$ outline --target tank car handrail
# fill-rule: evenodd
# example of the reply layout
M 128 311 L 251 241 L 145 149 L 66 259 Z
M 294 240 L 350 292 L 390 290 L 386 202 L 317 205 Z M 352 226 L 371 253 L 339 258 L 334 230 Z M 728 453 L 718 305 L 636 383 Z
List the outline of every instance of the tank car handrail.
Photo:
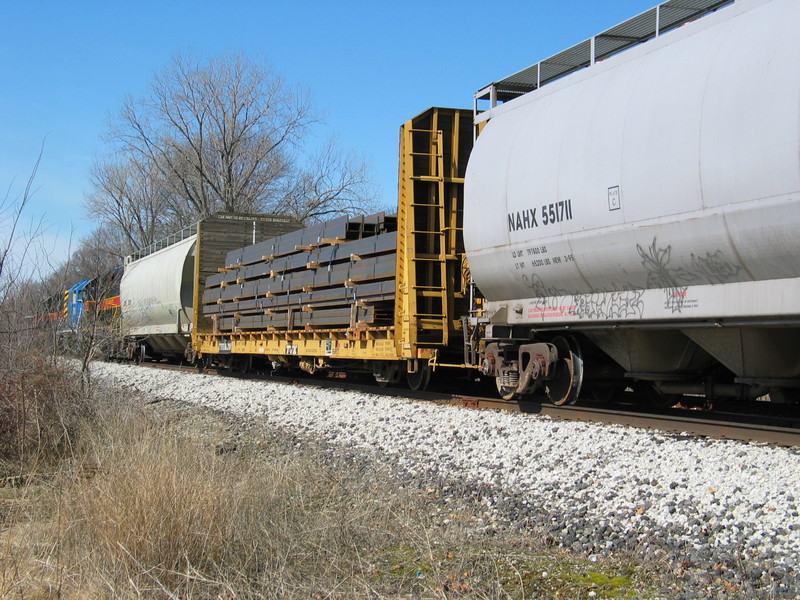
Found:
M 500 103 L 509 101 L 577 71 L 591 66 L 614 55 L 658 37 L 662 34 L 733 4 L 737 0 L 694 0 L 689 7 L 680 0 L 668 0 L 648 10 L 609 29 L 498 81 L 492 82 L 475 93 L 473 108 L 475 118 L 479 115 L 478 104 L 479 100 L 488 100 L 491 109 Z
M 198 233 L 198 222 L 186 227 L 181 230 L 155 242 L 125 257 L 125 265 L 155 253 L 156 252 L 186 239 Z

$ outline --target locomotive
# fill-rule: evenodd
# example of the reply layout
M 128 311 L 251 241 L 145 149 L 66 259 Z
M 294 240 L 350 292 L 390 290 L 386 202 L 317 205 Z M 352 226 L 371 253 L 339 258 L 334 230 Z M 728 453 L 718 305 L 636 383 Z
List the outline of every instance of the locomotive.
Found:
M 62 292 L 46 299 L 44 305 L 44 314 L 39 317 L 39 324 L 49 323 L 55 326 L 54 331 L 66 346 L 78 340 L 86 329 L 99 327 L 113 332 L 109 337 L 118 335 L 118 321 L 121 298 L 119 293 L 120 281 L 123 274 L 123 266 L 116 266 L 99 276 L 89 279 L 82 279 Z
M 434 371 L 459 372 L 493 381 L 504 399 L 541 395 L 559 405 L 589 394 L 601 401 L 629 391 L 669 405 L 681 397 L 797 402 L 800 385 L 800 245 L 796 234 L 800 221 L 800 48 L 794 38 L 800 27 L 800 4 L 793 0 L 671 0 L 479 91 L 471 109 L 430 108 L 401 126 L 398 213 L 339 219 L 308 227 L 278 215 L 218 215 L 202 220 L 178 240 L 127 258 L 121 285 L 123 333 L 128 357 L 181 356 L 193 362 L 246 369 L 257 362 L 309 372 L 352 371 L 371 373 L 382 386 L 405 381 L 415 390 L 426 388 Z

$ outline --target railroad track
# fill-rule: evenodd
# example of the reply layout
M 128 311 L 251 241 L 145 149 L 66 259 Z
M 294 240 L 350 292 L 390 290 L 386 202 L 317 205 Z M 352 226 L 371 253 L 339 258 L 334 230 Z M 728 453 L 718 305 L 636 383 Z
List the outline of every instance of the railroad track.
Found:
M 741 413 L 677 409 L 652 409 L 638 405 L 629 405 L 608 407 L 587 405 L 557 406 L 548 403 L 509 401 L 495 398 L 437 391 L 416 392 L 401 388 L 382 387 L 335 377 L 321 378 L 233 372 L 220 369 L 205 369 L 205 373 L 237 378 L 260 380 L 385 395 L 417 401 L 426 401 L 472 409 L 499 410 L 532 414 L 563 420 L 610 424 L 662 431 L 679 435 L 698 436 L 765 443 L 783 446 L 800 446 L 800 418 L 796 416 L 766 416 Z M 194 372 L 198 371 L 193 366 L 144 362 L 139 366 Z
M 754 423 L 742 421 L 742 414 L 718 415 L 712 412 L 691 411 L 693 416 L 682 410 L 653 412 L 648 412 L 641 409 L 622 409 L 575 405 L 571 406 L 557 406 L 548 404 L 509 402 L 491 399 L 460 396 L 454 396 L 450 403 L 471 408 L 486 409 L 498 409 L 537 414 L 556 419 L 621 425 L 680 434 L 766 443 L 785 446 L 800 446 L 800 428 L 767 423 Z

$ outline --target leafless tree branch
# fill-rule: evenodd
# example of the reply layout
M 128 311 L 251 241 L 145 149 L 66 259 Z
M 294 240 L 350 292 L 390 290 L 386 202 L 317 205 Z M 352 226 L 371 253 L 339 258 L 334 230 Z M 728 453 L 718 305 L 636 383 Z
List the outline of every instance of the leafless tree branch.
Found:
M 178 229 L 217 211 L 289 213 L 308 220 L 358 210 L 359 205 L 374 200 L 365 163 L 336 153 L 334 144 L 326 148 L 312 165 L 302 168 L 298 165 L 299 151 L 311 127 L 316 123 L 308 90 L 287 84 L 277 73 L 238 54 L 214 58 L 205 63 L 177 54 L 166 69 L 154 78 L 148 96 L 138 99 L 126 97 L 117 120 L 110 126 L 106 138 L 113 146 L 113 158 L 96 163 L 92 176 L 94 191 L 85 203 L 88 213 L 110 227 L 119 230 L 129 249 L 141 248 L 166 231 Z

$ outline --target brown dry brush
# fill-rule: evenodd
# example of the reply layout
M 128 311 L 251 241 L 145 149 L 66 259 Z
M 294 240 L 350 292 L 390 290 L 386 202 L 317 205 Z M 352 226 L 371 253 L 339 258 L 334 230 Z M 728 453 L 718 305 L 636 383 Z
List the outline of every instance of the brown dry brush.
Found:
M 56 366 L 46 357 L 35 351 L 15 356 L 15 366 L 0 378 L 0 460 L 4 466 L 4 476 L 23 475 L 25 471 L 29 472 L 37 465 L 50 465 L 70 454 L 74 443 L 77 428 L 87 415 L 89 404 L 82 401 L 73 374 L 62 368 Z
M 387 526 L 400 511 L 390 498 L 376 496 L 366 485 L 342 480 L 308 455 L 282 455 L 268 460 L 215 454 L 214 450 L 177 435 L 148 419 L 136 415 L 122 428 L 99 436 L 76 461 L 71 461 L 54 487 L 55 499 L 37 522 L 48 522 L 46 555 L 39 554 L 36 564 L 50 566 L 37 580 L 64 579 L 71 583 L 60 592 L 71 598 L 80 590 L 91 590 L 100 597 L 256 598 L 363 597 L 370 591 L 361 574 L 361 551 L 386 543 Z

